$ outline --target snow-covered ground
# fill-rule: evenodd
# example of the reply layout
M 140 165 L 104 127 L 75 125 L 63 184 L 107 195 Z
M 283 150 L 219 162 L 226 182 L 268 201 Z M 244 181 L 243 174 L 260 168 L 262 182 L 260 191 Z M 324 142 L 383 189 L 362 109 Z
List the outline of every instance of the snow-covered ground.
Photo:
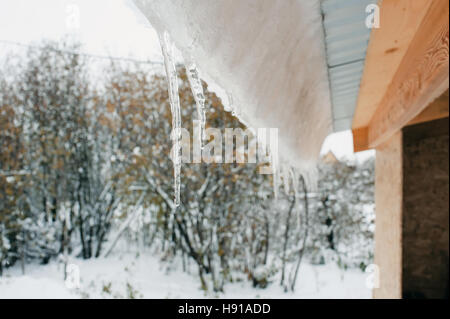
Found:
M 178 270 L 167 270 L 167 264 L 162 264 L 157 257 L 144 255 L 138 256 L 129 253 L 119 256 L 112 256 L 106 259 L 80 260 L 71 260 L 79 268 L 80 280 L 80 285 L 78 289 L 74 288 L 69 289 L 63 279 L 63 266 L 54 262 L 48 265 L 27 265 L 26 275 L 22 275 L 19 266 L 6 270 L 0 280 L 0 298 L 371 298 L 371 291 L 365 285 L 367 275 L 358 270 L 350 270 L 343 272 L 334 265 L 325 265 L 321 266 L 304 264 L 301 266 L 300 275 L 295 293 L 285 293 L 277 282 L 273 282 L 267 289 L 258 289 L 252 288 L 250 282 L 242 282 L 226 284 L 224 294 L 205 293 L 199 289 L 199 283 L 194 274 L 188 274 Z

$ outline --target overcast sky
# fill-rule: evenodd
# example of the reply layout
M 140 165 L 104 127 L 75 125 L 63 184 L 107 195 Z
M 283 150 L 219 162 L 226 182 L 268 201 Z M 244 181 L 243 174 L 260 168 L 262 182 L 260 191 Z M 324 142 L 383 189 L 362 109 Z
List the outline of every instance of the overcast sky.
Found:
M 106 55 L 123 56 L 132 56 L 139 58 L 161 59 L 161 54 L 156 33 L 150 26 L 143 17 L 139 17 L 132 9 L 129 0 L 0 0 L 0 40 L 7 40 L 27 43 L 41 40 L 45 38 L 56 40 L 68 34 L 79 41 L 84 45 L 83 50 L 90 53 Z
M 83 44 L 83 52 L 94 54 L 121 57 L 131 57 L 142 60 L 162 60 L 162 58 L 157 35 L 143 16 L 136 12 L 130 0 L 0 0 L 0 50 L 7 50 L 11 46 L 1 43 L 2 40 L 18 42 L 27 44 L 36 43 L 44 39 L 57 40 L 68 35 Z M 345 131 L 328 137 L 324 144 L 322 151 L 324 153 L 330 150 L 339 158 L 345 157 L 351 160 L 355 157 L 352 150 L 352 137 L 350 131 Z M 359 160 L 371 156 L 374 152 L 365 152 L 357 156 Z

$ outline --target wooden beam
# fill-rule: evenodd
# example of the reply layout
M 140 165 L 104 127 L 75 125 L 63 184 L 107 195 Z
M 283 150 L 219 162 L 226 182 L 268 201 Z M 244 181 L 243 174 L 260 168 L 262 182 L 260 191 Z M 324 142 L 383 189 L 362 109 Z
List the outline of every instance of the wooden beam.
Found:
M 369 149 L 368 142 L 368 131 L 367 127 L 363 127 L 363 128 L 354 129 L 352 130 L 353 136 L 353 140 L 354 152 L 358 152 L 362 151 L 367 150 Z
M 407 124 L 407 126 L 421 123 L 435 120 L 443 118 L 449 117 L 449 90 L 448 90 L 432 103 L 428 107 L 412 120 Z
M 380 28 L 372 30 L 366 56 L 365 65 L 360 87 L 357 104 L 352 124 L 353 129 L 367 127 L 381 102 L 413 39 L 432 1 L 428 0 L 385 0 L 379 1 L 380 11 Z
M 430 4 L 395 73 L 384 95 L 367 125 L 367 148 L 373 148 L 381 144 L 420 114 L 430 103 L 448 89 L 449 83 L 449 4 L 448 0 L 431 0 Z M 353 129 L 361 129 L 354 121 Z M 360 100 L 365 97 L 360 96 Z
M 449 90 L 447 89 L 442 95 L 433 102 L 424 110 L 417 116 L 405 125 L 407 126 L 449 117 Z M 354 152 L 359 152 L 364 151 L 369 149 L 368 130 L 367 126 L 362 128 L 354 129 L 352 130 L 353 136 L 353 140 Z
M 449 0 L 434 0 L 401 63 L 388 90 L 370 123 L 368 130 L 368 137 L 369 147 L 375 147 L 385 141 L 393 134 L 404 126 L 415 117 L 449 87 Z

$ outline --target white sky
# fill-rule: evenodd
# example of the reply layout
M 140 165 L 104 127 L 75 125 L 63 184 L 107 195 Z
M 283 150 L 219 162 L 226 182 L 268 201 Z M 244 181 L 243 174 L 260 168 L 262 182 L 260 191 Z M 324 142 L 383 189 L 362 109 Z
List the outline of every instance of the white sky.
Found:
M 130 0 L 0 0 L 0 50 L 8 50 L 8 45 L 2 44 L 2 40 L 24 43 L 39 43 L 42 39 L 58 40 L 65 36 L 69 35 L 83 44 L 82 52 L 119 57 L 131 57 L 142 60 L 162 60 L 157 34 L 151 27 L 144 17 L 136 13 Z M 322 154 L 331 150 L 339 158 L 356 159 L 363 159 L 373 155 L 372 151 L 359 153 L 355 156 L 352 146 L 352 136 L 349 130 L 328 136 L 322 148 Z
M 118 56 L 132 56 L 138 59 L 153 59 L 162 60 L 157 34 L 142 17 L 138 17 L 131 7 L 128 0 L 0 0 L 0 39 L 25 43 L 35 42 L 45 39 L 57 40 L 69 34 L 83 44 L 85 52 L 96 54 Z

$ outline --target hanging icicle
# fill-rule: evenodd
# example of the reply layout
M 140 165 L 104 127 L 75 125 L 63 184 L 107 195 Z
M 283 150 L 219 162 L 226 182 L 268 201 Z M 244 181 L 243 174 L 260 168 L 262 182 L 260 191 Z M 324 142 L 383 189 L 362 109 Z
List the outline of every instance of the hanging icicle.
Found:
M 298 200 L 299 198 L 299 174 L 297 170 L 293 166 L 290 170 L 291 180 L 292 178 L 292 184 L 294 195 Z
M 274 199 L 278 199 L 279 184 L 280 174 L 280 170 L 277 156 L 274 152 L 272 147 L 269 147 L 270 151 L 271 159 L 271 165 L 273 173 L 272 177 L 273 179 L 273 185 Z
M 290 167 L 289 167 L 286 165 L 284 165 L 282 169 L 282 175 L 284 191 L 287 196 L 291 195 L 290 194 Z
M 200 123 L 199 127 L 201 140 L 200 141 L 200 146 L 202 150 L 203 144 L 206 139 L 206 129 L 205 131 L 206 123 L 206 115 L 205 100 L 205 96 L 203 90 L 201 79 L 199 77 L 199 73 L 197 68 L 194 62 L 190 62 L 185 65 L 191 89 L 196 103 L 197 109 L 198 119 Z
M 176 68 L 173 55 L 173 46 L 169 34 L 165 31 L 159 35 L 161 47 L 164 59 L 165 70 L 168 84 L 168 90 L 172 116 L 172 131 L 171 138 L 173 142 L 172 157 L 174 168 L 174 202 L 175 206 L 180 206 L 181 166 L 180 146 L 181 132 L 181 116 L 179 95 L 178 88 L 178 81 Z
M 227 103 L 223 102 L 223 107 L 225 112 L 231 112 L 232 110 L 233 99 L 231 93 L 227 92 L 226 95 L 227 93 L 227 101 L 228 99 Z

